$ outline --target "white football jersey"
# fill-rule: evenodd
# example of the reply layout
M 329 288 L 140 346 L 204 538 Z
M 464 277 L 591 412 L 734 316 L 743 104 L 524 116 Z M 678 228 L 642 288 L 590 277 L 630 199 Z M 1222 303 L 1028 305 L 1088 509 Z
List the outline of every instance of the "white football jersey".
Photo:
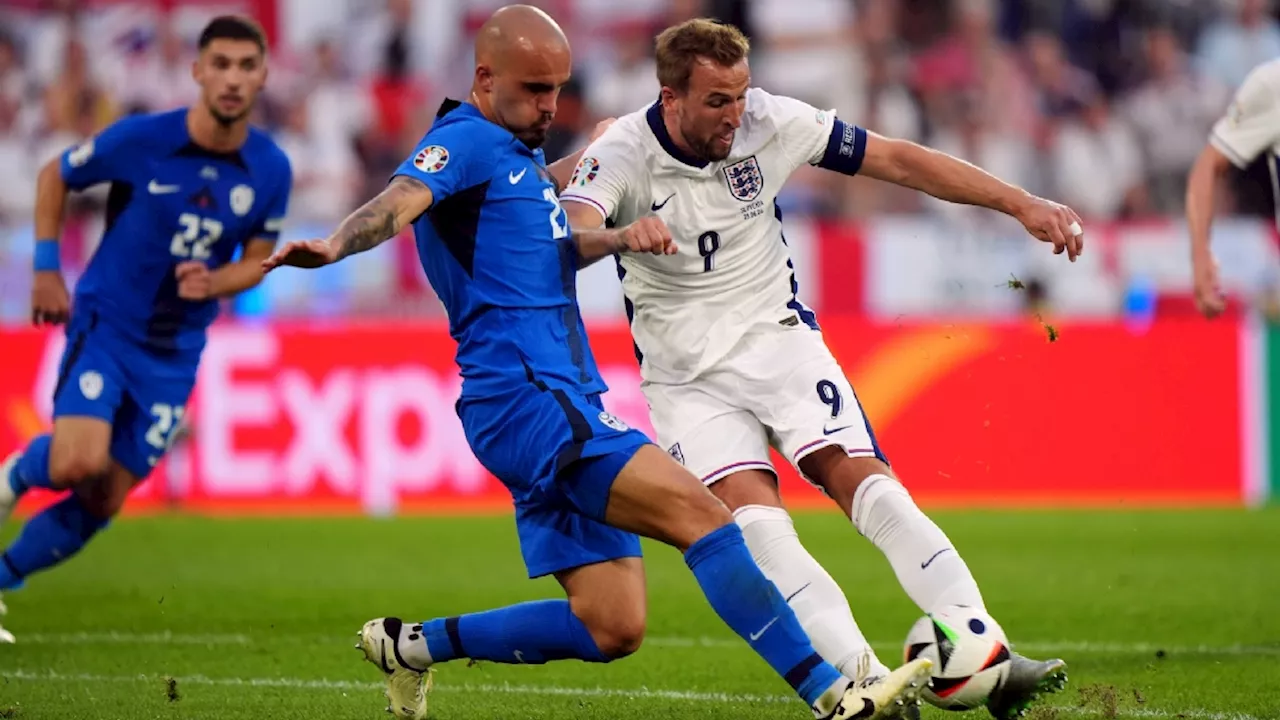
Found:
M 1262 153 L 1280 154 L 1280 60 L 1273 60 L 1254 68 L 1239 89 L 1225 116 L 1215 124 L 1210 139 L 1210 143 L 1238 167 L 1245 168 Z
M 775 198 L 792 172 L 805 163 L 815 164 L 824 156 L 835 124 L 835 112 L 820 110 L 800 101 L 752 88 L 747 92 L 745 112 L 727 159 L 704 164 L 680 151 L 667 134 L 658 104 L 618 119 L 598 140 L 588 147 L 561 199 L 589 204 L 619 228 L 651 213 L 663 218 L 680 250 L 677 255 L 622 254 L 619 270 L 645 381 L 665 383 L 686 383 L 720 360 L 754 324 L 807 324 L 817 328 L 812 312 L 801 304 Z M 850 125 L 840 148 L 849 157 L 855 153 L 855 129 Z

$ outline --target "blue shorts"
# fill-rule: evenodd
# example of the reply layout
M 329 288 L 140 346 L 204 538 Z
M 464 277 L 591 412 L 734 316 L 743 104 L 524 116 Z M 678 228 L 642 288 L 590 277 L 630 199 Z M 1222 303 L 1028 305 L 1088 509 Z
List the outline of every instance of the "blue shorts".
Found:
M 613 480 L 639 449 L 651 442 L 644 434 L 629 428 L 604 410 L 598 395 L 586 395 L 529 382 L 497 396 L 461 398 L 457 407 L 470 446 L 480 462 L 504 484 L 512 494 L 521 549 L 530 578 L 615 559 L 642 556 L 638 536 L 603 524 Z
M 195 382 L 198 359 L 185 355 L 173 358 L 146 349 L 101 322 L 94 313 L 73 318 L 67 329 L 67 342 L 61 362 L 54 394 L 53 418 L 72 416 L 100 418 L 112 425 L 110 452 L 112 458 L 139 479 L 144 479 L 167 451 L 173 435 L 182 422 L 187 402 Z

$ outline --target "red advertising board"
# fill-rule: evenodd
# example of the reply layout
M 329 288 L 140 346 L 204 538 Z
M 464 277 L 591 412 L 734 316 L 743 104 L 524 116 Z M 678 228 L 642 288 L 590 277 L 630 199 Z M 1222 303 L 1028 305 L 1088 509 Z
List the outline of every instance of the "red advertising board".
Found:
M 1054 344 L 1038 324 L 882 325 L 829 316 L 823 320 L 827 340 L 859 392 L 884 450 L 911 491 L 924 505 L 1219 504 L 1242 501 L 1239 329 L 1235 324 L 1172 320 L 1135 334 L 1119 324 L 1062 326 Z M 453 363 L 453 344 L 442 325 L 394 323 L 322 326 L 219 325 L 213 331 L 187 415 L 193 420 L 193 437 L 161 464 L 128 505 L 134 512 L 169 504 L 204 512 L 397 512 L 507 509 L 506 491 L 470 455 L 453 407 L 460 385 Z M 49 398 L 63 341 L 60 333 L 0 330 L 6 372 L 0 374 L 0 448 L 16 447 L 48 426 Z M 627 328 L 611 325 L 592 329 L 591 343 L 611 389 L 605 404 L 616 415 L 648 432 L 649 426 Z M 783 471 L 784 492 L 794 506 L 824 502 L 788 468 Z

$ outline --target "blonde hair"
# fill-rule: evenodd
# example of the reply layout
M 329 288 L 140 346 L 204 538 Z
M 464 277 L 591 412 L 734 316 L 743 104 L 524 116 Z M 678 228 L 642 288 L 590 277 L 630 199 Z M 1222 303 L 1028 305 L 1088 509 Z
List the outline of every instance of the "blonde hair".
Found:
M 698 18 L 668 28 L 656 37 L 656 62 L 658 79 L 661 85 L 679 92 L 686 92 L 694 64 L 700 59 L 708 60 L 723 67 L 730 67 L 747 58 L 750 51 L 750 43 L 744 34 L 734 26 L 703 18 Z

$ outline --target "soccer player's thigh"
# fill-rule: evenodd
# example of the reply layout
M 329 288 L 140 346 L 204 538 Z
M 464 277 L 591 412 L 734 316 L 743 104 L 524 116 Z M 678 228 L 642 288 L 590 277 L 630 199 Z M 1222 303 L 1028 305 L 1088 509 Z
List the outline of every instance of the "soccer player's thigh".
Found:
M 752 395 L 758 404 L 757 411 L 769 429 L 771 440 L 782 454 L 799 469 L 804 477 L 825 490 L 828 479 L 825 468 L 850 458 L 861 459 L 877 467 L 888 464 L 853 388 L 818 332 L 810 330 L 785 331 L 770 350 L 757 352 L 749 361 L 759 365 L 757 376 L 761 385 Z
M 646 383 L 643 390 L 650 408 L 650 418 L 660 445 L 732 509 L 776 496 L 775 477 L 766 429 L 753 413 L 728 400 L 726 396 L 732 394 L 734 377 L 710 377 L 681 385 Z
M 607 526 L 603 523 L 609 488 L 615 476 L 647 438 L 629 429 L 587 399 L 567 391 L 528 383 L 499 396 L 463 399 L 457 404 L 467 439 L 478 460 L 508 488 L 514 500 L 517 532 L 528 575 L 533 578 L 560 573 L 581 567 L 641 556 L 639 540 L 634 534 Z
M 137 360 L 131 368 L 130 380 L 116 417 L 115 432 L 110 445 L 112 468 L 110 472 L 86 491 L 92 510 L 104 517 L 110 517 L 119 511 L 132 487 L 146 479 L 153 469 L 164 457 L 185 416 L 186 406 L 195 381 L 194 367 L 175 370 L 161 365 L 149 358 Z
M 54 423 L 49 465 L 50 478 L 55 487 L 64 488 L 80 484 L 105 473 L 109 466 L 113 427 L 117 413 L 125 397 L 125 373 L 121 365 L 119 349 L 107 340 L 105 334 L 88 323 L 73 322 L 67 329 L 67 342 L 60 365 L 54 392 L 53 413 Z

